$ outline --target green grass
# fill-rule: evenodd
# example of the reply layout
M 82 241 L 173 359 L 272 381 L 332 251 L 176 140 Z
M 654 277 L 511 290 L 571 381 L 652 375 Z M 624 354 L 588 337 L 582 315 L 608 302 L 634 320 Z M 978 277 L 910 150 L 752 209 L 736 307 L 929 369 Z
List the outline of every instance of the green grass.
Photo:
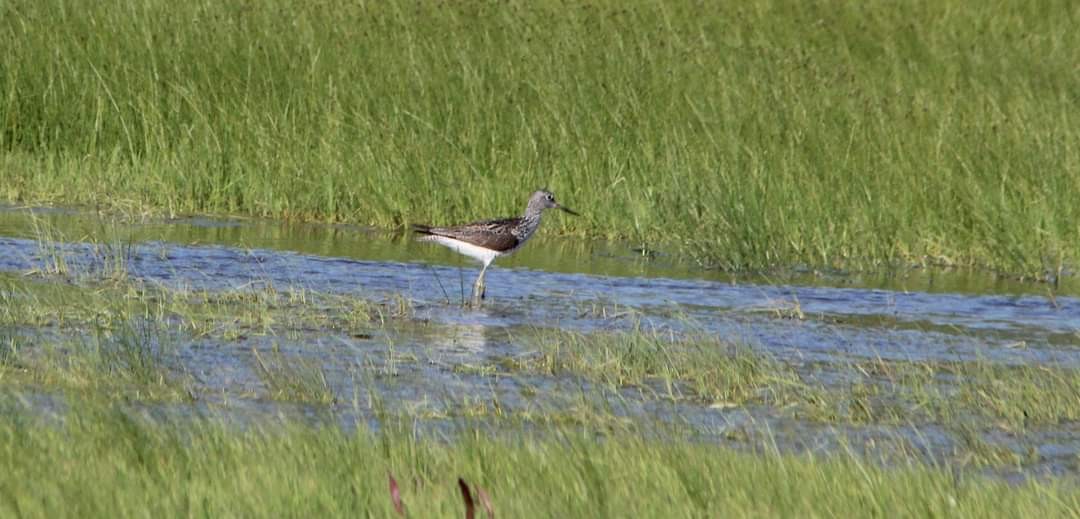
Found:
M 0 273 L 0 323 L 9 326 L 54 327 L 63 332 L 85 331 L 97 326 L 111 327 L 139 319 L 194 338 L 210 337 L 230 341 L 249 335 L 267 336 L 292 331 L 330 331 L 360 335 L 399 319 L 410 317 L 412 310 L 409 299 L 398 297 L 386 302 L 379 302 L 361 297 L 312 291 L 299 287 L 289 287 L 279 290 L 269 284 L 217 291 L 157 286 L 132 279 L 110 279 L 104 282 L 86 282 L 86 276 L 75 276 L 81 283 L 57 283 L 55 278 L 19 277 Z
M 1016 433 L 1080 421 L 1080 369 L 1045 366 L 1005 366 L 989 360 L 960 361 L 894 361 L 859 359 L 818 364 L 777 359 L 757 348 L 701 332 L 671 333 L 638 326 L 626 331 L 583 333 L 552 328 L 536 328 L 508 337 L 521 351 L 504 357 L 456 361 L 444 366 L 453 372 L 490 381 L 508 377 L 519 379 L 526 402 L 529 384 L 568 383 L 639 400 L 725 408 L 764 406 L 782 415 L 815 423 L 884 426 L 931 424 L 950 427 L 971 423 L 988 430 Z M 0 386 L 30 386 L 50 390 L 84 390 L 140 399 L 184 401 L 215 390 L 195 384 L 173 352 L 187 341 L 207 341 L 226 349 L 254 337 L 267 346 L 282 340 L 300 344 L 327 336 L 369 339 L 380 336 L 370 347 L 386 358 L 382 364 L 366 360 L 361 377 L 395 377 L 399 363 L 443 362 L 437 354 L 395 351 L 395 341 L 440 341 L 445 329 L 413 318 L 408 301 L 401 297 L 380 303 L 357 297 L 267 286 L 214 291 L 152 287 L 131 278 L 110 276 L 98 281 L 72 270 L 68 276 L 0 277 Z M 285 353 L 273 347 L 260 346 L 240 356 L 266 386 L 265 398 L 322 405 L 342 403 L 351 396 L 335 394 L 320 361 L 299 352 Z M 494 394 L 448 395 L 448 405 L 419 406 L 416 413 L 420 418 L 489 417 L 537 422 L 601 422 L 605 420 L 579 411 L 590 406 L 568 401 L 564 410 L 501 406 Z
M 538 330 L 533 337 L 524 338 L 532 349 L 529 354 L 499 359 L 483 365 L 468 367 L 472 372 L 493 376 L 512 376 L 519 372 L 554 377 L 577 377 L 608 390 L 634 389 L 644 399 L 690 402 L 724 408 L 766 404 L 800 419 L 824 423 L 878 425 L 933 424 L 951 427 L 971 420 L 1002 431 L 1022 432 L 1029 427 L 1051 426 L 1080 420 L 1080 369 L 1044 366 L 1004 365 L 985 359 L 970 361 L 894 361 L 857 359 L 821 364 L 805 364 L 779 360 L 760 350 L 709 335 L 678 335 L 639 328 L 630 331 L 586 333 L 558 330 Z
M 796 265 L 868 267 L 914 263 L 977 266 L 1036 276 L 1052 274 L 1080 258 L 1080 77 L 1074 71 L 1080 59 L 1080 3 L 1008 0 L 989 5 L 953 0 L 885 4 L 837 1 L 663 2 L 469 2 L 418 3 L 167 2 L 72 4 L 62 0 L 16 1 L 0 7 L 0 198 L 38 203 L 86 204 L 121 212 L 230 213 L 400 226 L 413 221 L 446 222 L 519 212 L 529 190 L 546 185 L 585 217 L 551 219 L 549 231 L 626 239 L 693 256 L 705 264 L 738 270 Z
M 933 424 L 949 426 L 971 420 L 998 430 L 1016 432 L 1080 420 L 1080 369 L 1043 366 L 1004 366 L 985 359 L 962 362 L 857 360 L 819 365 L 785 362 L 749 346 L 702 333 L 674 334 L 638 327 L 629 331 L 584 333 L 542 327 L 510 339 L 522 345 L 522 354 L 447 366 L 455 372 L 492 379 L 528 376 L 550 381 L 580 380 L 609 392 L 632 390 L 638 398 L 726 408 L 763 405 L 811 422 L 872 425 Z M 401 297 L 380 304 L 365 298 L 267 286 L 215 291 L 154 287 L 126 277 L 109 276 L 99 281 L 72 269 L 66 276 L 0 277 L 0 385 L 99 391 L 147 399 L 184 400 L 208 388 L 196 388 L 171 353 L 175 346 L 191 340 L 208 340 L 226 347 L 254 336 L 274 342 L 279 337 L 294 341 L 329 334 L 363 338 L 391 333 L 385 366 L 373 370 L 394 374 L 396 363 L 421 361 L 414 354 L 395 354 L 392 342 L 440 330 L 413 318 L 409 302 Z M 349 395 L 335 395 L 319 362 L 270 348 L 253 353 L 246 361 L 267 387 L 268 398 L 329 405 Z M 464 414 L 546 420 L 550 412 L 525 409 L 504 410 L 483 398 L 461 405 Z M 824 384 L 831 377 L 844 382 Z
M 745 346 L 709 337 L 692 339 L 639 329 L 629 332 L 587 334 L 560 330 L 541 331 L 536 341 L 538 347 L 534 355 L 503 359 L 500 366 L 513 371 L 526 371 L 552 377 L 578 376 L 611 389 L 634 387 L 650 398 L 662 398 L 674 401 L 687 400 L 722 406 L 737 406 L 755 403 L 784 406 L 802 398 L 807 389 L 793 369 Z
M 288 356 L 281 352 L 276 343 L 271 351 L 261 354 L 253 347 L 252 352 L 256 371 L 267 387 L 271 399 L 288 401 L 314 403 L 327 405 L 336 402 L 337 397 L 328 382 L 322 366 L 315 360 L 304 358 L 298 355 Z
M 0 275 L 0 385 L 8 387 L 28 387 L 84 391 L 142 400 L 187 401 L 192 399 L 191 378 L 176 362 L 174 354 L 177 346 L 175 330 L 170 329 L 166 321 L 145 318 L 146 313 L 135 312 L 132 302 L 137 292 L 117 285 L 107 290 L 92 290 L 15 279 Z
M 681 439 L 662 441 L 635 434 L 609 435 L 598 441 L 593 431 L 568 427 L 507 436 L 463 429 L 448 442 L 398 428 L 347 434 L 337 427 L 317 427 L 289 424 L 235 430 L 210 420 L 153 422 L 120 407 L 79 399 L 68 401 L 68 412 L 60 422 L 42 420 L 8 403 L 0 427 L 0 515 L 26 517 L 243 516 L 394 517 L 387 475 L 398 481 L 402 502 L 410 517 L 462 517 L 464 510 L 456 482 L 459 477 L 488 494 L 497 517 L 582 517 L 821 516 L 1076 517 L 1080 496 L 1075 486 L 1059 481 L 1029 482 L 1017 485 L 920 466 L 877 467 L 843 454 L 826 459 L 770 453 L 751 454 Z
M 797 412 L 800 417 L 817 421 L 874 424 L 932 423 L 950 427 L 965 423 L 978 422 L 994 429 L 1020 434 L 1030 427 L 1055 426 L 1080 420 L 1080 369 L 1051 366 L 1004 365 L 985 359 L 969 361 L 879 361 L 851 361 L 839 371 L 850 376 L 848 383 L 822 389 Z M 810 372 L 803 381 L 812 381 L 814 372 Z
M 412 311 L 403 297 L 383 304 L 352 296 L 317 293 L 298 288 L 279 291 L 270 286 L 212 292 L 149 286 L 133 279 L 110 276 L 104 281 L 87 282 L 91 278 L 76 269 L 63 276 L 53 274 L 41 279 L 0 275 L 0 386 L 37 388 L 49 391 L 66 390 L 89 391 L 136 399 L 188 401 L 207 388 L 197 387 L 174 354 L 177 347 L 187 341 L 208 339 L 223 346 L 253 336 L 272 337 L 310 334 L 316 331 L 362 336 L 375 329 L 383 329 Z M 269 399 L 328 404 L 337 400 L 320 366 L 309 359 L 290 358 L 275 350 L 262 353 L 252 352 L 251 365 L 267 387 Z M 61 282 L 74 279 L 83 284 Z
M 0 515 L 48 516 L 209 515 L 389 515 L 391 507 L 385 474 L 395 474 L 412 517 L 461 515 L 456 477 L 486 489 L 499 516 L 625 516 L 633 512 L 667 516 L 764 515 L 911 515 L 1064 514 L 1077 506 L 1077 490 L 1071 478 L 1050 478 L 1014 486 L 978 475 L 980 470 L 1030 473 L 1050 461 L 1072 472 L 1074 458 L 1043 458 L 1038 451 L 1047 433 L 1070 435 L 1068 424 L 1080 420 L 1080 369 L 999 366 L 988 362 L 908 362 L 857 360 L 820 365 L 789 362 L 709 335 L 680 335 L 637 327 L 624 332 L 579 333 L 549 328 L 509 332 L 522 354 L 503 358 L 450 360 L 415 350 L 395 353 L 392 342 L 445 337 L 436 324 L 417 323 L 404 298 L 381 304 L 358 298 L 266 286 L 214 292 L 148 286 L 129 276 L 89 277 L 73 266 L 64 273 L 0 276 L 0 462 Z M 234 353 L 263 384 L 221 387 L 200 381 L 174 352 L 192 339 Z M 350 383 L 325 370 L 316 351 L 304 351 L 305 340 L 368 334 L 380 336 Z M 832 426 L 841 448 L 819 457 L 779 454 L 768 426 L 756 421 L 775 419 L 790 433 Z M 452 371 L 470 379 L 466 390 L 423 390 L 389 402 L 401 384 L 411 384 L 402 363 Z M 227 425 L 234 407 L 274 405 L 269 400 L 298 403 L 316 425 L 276 421 Z M 696 412 L 752 416 L 715 431 L 683 421 L 687 405 Z M 336 421 L 351 412 L 378 420 L 379 432 L 343 433 Z M 928 454 L 916 435 L 923 426 L 945 432 L 948 446 Z M 249 335 L 261 335 L 259 345 L 291 340 L 290 350 L 235 348 Z M 224 414 L 224 423 L 187 414 L 189 404 Z M 626 312 L 594 308 L 594 314 L 622 320 Z M 713 443 L 722 440 L 754 452 L 741 452 Z M 335 394 L 339 382 L 352 394 Z M 38 397 L 61 402 L 44 406 Z
M 0 386 L 38 390 L 88 392 L 120 399 L 171 402 L 186 402 L 194 399 L 194 385 L 189 374 L 177 365 L 170 349 L 169 337 L 153 323 L 135 321 L 94 329 L 90 336 L 61 338 L 46 342 L 38 341 L 31 342 L 22 337 L 9 335 L 0 341 Z

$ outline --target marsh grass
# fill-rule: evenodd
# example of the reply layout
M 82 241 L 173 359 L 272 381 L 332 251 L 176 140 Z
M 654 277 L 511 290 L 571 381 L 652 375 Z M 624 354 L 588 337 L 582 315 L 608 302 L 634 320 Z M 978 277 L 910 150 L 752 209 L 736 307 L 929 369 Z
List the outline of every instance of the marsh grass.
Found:
M 884 424 L 923 423 L 950 424 L 974 421 L 993 423 L 995 428 L 1022 433 L 1028 427 L 1051 426 L 1080 420 L 1080 369 L 1044 366 L 1004 365 L 987 360 L 922 362 L 884 361 L 878 360 L 850 362 L 846 368 L 852 380 L 847 384 L 822 388 L 824 399 L 809 401 L 817 404 L 800 409 L 800 416 L 816 420 Z
M 30 384 L 41 387 L 56 387 L 73 390 L 96 390 L 155 400 L 189 400 L 189 378 L 172 358 L 175 347 L 172 335 L 163 322 L 147 317 L 147 313 L 133 311 L 130 288 L 113 283 L 102 289 L 81 288 L 67 283 L 45 282 L 0 275 L 0 325 L 5 331 L 5 361 L 1 363 L 4 381 L 10 385 Z
M 455 363 L 447 369 L 466 375 L 497 377 L 518 373 L 560 380 L 576 378 L 608 390 L 634 390 L 640 397 L 721 407 L 767 405 L 806 420 L 825 423 L 900 425 L 910 423 L 946 424 L 973 419 L 1010 431 L 1080 421 L 1080 370 L 1045 366 L 1006 366 L 988 360 L 911 362 L 865 359 L 819 365 L 795 364 L 775 358 L 757 348 L 697 332 L 678 334 L 636 326 L 625 332 L 581 333 L 555 329 L 539 329 L 518 339 L 526 348 L 525 353 L 490 361 Z M 430 333 L 423 322 L 414 322 L 411 301 L 402 297 L 379 303 L 359 297 L 261 285 L 217 292 L 149 286 L 134 280 L 73 284 L 0 274 L 0 322 L 6 380 L 84 387 L 94 385 L 93 379 L 120 381 L 179 399 L 190 378 L 172 364 L 170 349 L 179 336 L 229 342 L 243 341 L 254 335 L 269 339 L 330 332 L 350 337 L 386 336 L 385 361 L 375 370 L 392 375 L 400 362 L 417 362 L 415 355 L 396 351 L 391 333 Z M 335 400 L 319 367 L 273 351 L 253 363 L 277 398 L 319 402 Z M 632 315 L 611 311 L 612 319 L 631 319 Z M 840 382 L 823 383 L 830 376 Z
M 982 415 L 1003 419 L 1015 429 L 1021 430 L 1028 425 L 1055 424 L 1080 421 L 1080 370 L 1040 366 L 1003 366 L 986 362 L 966 365 L 952 371 L 957 378 L 955 401 L 966 402 L 970 408 L 981 411 Z
M 328 382 L 324 370 L 319 361 L 298 355 L 285 355 L 275 343 L 271 350 L 261 355 L 257 349 L 252 349 L 255 370 L 266 386 L 271 399 L 278 400 L 328 405 L 337 402 L 338 398 Z
M 38 217 L 31 212 L 30 219 L 32 230 L 36 240 L 38 251 L 38 258 L 41 266 L 34 272 L 46 275 L 66 276 L 69 272 L 67 254 L 62 250 L 63 237 L 56 228 L 46 221 Z
M 535 342 L 537 349 L 535 355 L 506 359 L 502 364 L 509 369 L 533 372 L 555 377 L 569 375 L 582 377 L 610 388 L 636 387 L 656 397 L 674 400 L 690 399 L 720 404 L 741 405 L 751 402 L 783 406 L 803 398 L 796 393 L 805 388 L 793 369 L 745 346 L 706 336 L 690 338 L 637 328 L 633 331 L 589 334 L 560 330 L 542 331 Z
M 600 442 L 588 428 L 554 426 L 507 436 L 480 429 L 456 431 L 448 439 L 391 427 L 375 432 L 362 428 L 352 435 L 336 427 L 316 427 L 291 423 L 237 430 L 210 420 L 158 421 L 97 400 L 70 399 L 65 420 L 51 423 L 19 409 L 4 409 L 11 418 L 0 421 L 0 464 L 7 468 L 0 476 L 0 514 L 27 517 L 185 515 L 195 512 L 212 516 L 317 516 L 322 517 L 395 516 L 387 475 L 395 479 L 404 509 L 413 517 L 461 517 L 465 511 L 456 482 L 459 477 L 485 490 L 498 517 L 743 516 L 839 515 L 846 516 L 1055 517 L 1072 515 L 1080 506 L 1078 490 L 1066 482 L 1036 481 L 1012 484 L 976 477 L 959 478 L 947 471 L 912 464 L 886 469 L 845 454 L 823 458 L 769 453 L 743 453 L 703 443 L 658 440 L 634 433 L 609 434 Z
M 5 328 L 0 329 L 0 366 L 9 367 L 18 366 L 19 348 L 19 340 Z
M 955 441 L 954 453 L 957 466 L 973 466 L 984 467 L 1019 466 L 1023 460 L 1023 456 L 1003 445 L 991 443 L 984 438 L 984 430 L 980 425 L 967 420 L 961 420 L 949 425 L 949 429 Z M 1038 458 L 1037 454 L 1033 457 Z
M 99 377 L 120 388 L 131 387 L 156 394 L 163 394 L 172 399 L 191 399 L 188 376 L 183 372 L 183 368 L 174 360 L 176 346 L 171 335 L 157 321 L 133 318 L 125 322 L 96 325 L 93 332 L 92 358 L 94 362 L 93 370 L 85 378 L 92 380 Z
M 151 323 L 141 322 L 127 322 L 98 327 L 89 335 L 46 339 L 25 335 L 7 340 L 3 350 L 3 358 L 0 362 L 0 383 L 9 388 L 32 388 L 45 391 L 58 391 L 90 392 L 122 399 L 176 402 L 193 400 L 194 396 L 192 379 L 171 355 L 169 338 Z
M 1075 2 L 1006 0 L 989 9 L 961 0 L 920 0 L 900 5 L 753 0 L 745 3 L 587 1 L 570 7 L 550 0 L 501 4 L 474 1 L 427 4 L 403 2 L 297 4 L 276 0 L 255 4 L 171 2 L 97 3 L 74 10 L 62 0 L 6 2 L 0 21 L 0 45 L 6 56 L 0 78 L 0 198 L 92 206 L 128 213 L 229 213 L 400 226 L 415 221 L 461 221 L 520 212 L 525 194 L 545 184 L 586 216 L 551 220 L 548 232 L 618 237 L 652 249 L 675 249 L 708 265 L 735 270 L 797 265 L 834 266 L 975 265 L 1035 278 L 1048 278 L 1080 258 L 1080 139 L 1077 109 L 1080 7 Z
M 96 235 L 84 242 L 69 242 L 62 232 L 49 222 L 30 211 L 28 216 L 38 249 L 37 253 L 38 267 L 27 274 L 33 275 L 57 277 L 80 283 L 95 282 L 119 282 L 126 281 L 129 274 L 128 267 L 134 246 L 134 242 L 122 240 L 114 228 L 103 229 L 100 234 L 103 239 Z
M 601 387 L 583 384 L 569 387 L 562 386 L 556 391 L 549 391 L 539 398 L 536 392 L 526 391 L 521 396 L 529 402 L 519 405 L 505 405 L 501 394 L 492 387 L 490 393 L 480 392 L 464 395 L 445 393 L 436 398 L 424 398 L 397 406 L 395 411 L 384 405 L 378 416 L 381 423 L 407 424 L 420 420 L 443 420 L 462 430 L 483 426 L 495 431 L 533 430 L 554 427 L 584 427 L 598 435 L 625 433 L 651 434 L 658 438 L 690 437 L 694 431 L 682 423 L 672 424 L 664 421 L 640 420 L 636 417 L 633 403 L 618 392 Z M 377 390 L 369 389 L 369 393 L 379 394 Z
M 521 391 L 510 403 L 501 392 L 443 395 L 443 400 L 404 409 L 399 401 L 378 416 L 380 421 L 396 416 L 462 426 L 481 423 L 531 431 L 552 428 L 587 428 L 596 437 L 657 433 L 651 425 L 669 404 L 671 423 L 678 424 L 680 406 L 700 406 L 696 411 L 726 413 L 730 410 L 813 426 L 837 427 L 839 431 L 930 425 L 948 432 L 957 447 L 943 462 L 984 467 L 1022 467 L 1043 461 L 1022 438 L 1028 432 L 1053 431 L 1076 421 L 1080 415 L 1080 371 L 1068 368 L 998 365 L 987 359 L 968 362 L 908 362 L 863 359 L 814 365 L 772 356 L 760 348 L 704 334 L 691 321 L 684 324 L 689 333 L 650 329 L 639 323 L 619 332 L 580 333 L 540 327 L 510 338 L 524 350 L 518 355 L 478 363 L 476 356 L 444 366 L 447 370 L 479 379 L 513 376 Z M 397 351 L 393 334 L 421 334 L 434 343 L 446 337 L 437 328 L 414 319 L 410 301 L 402 296 L 383 303 L 260 282 L 224 292 L 150 286 L 134 278 L 97 280 L 0 274 L 0 388 L 69 395 L 88 394 L 114 401 L 146 400 L 183 403 L 200 398 L 202 389 L 175 357 L 175 346 L 184 340 L 203 339 L 229 347 L 257 333 L 256 344 L 274 343 L 276 337 L 355 336 L 377 330 L 388 342 L 365 358 L 363 380 L 375 386 L 422 362 L 416 351 Z M 339 412 L 344 404 L 320 362 L 298 350 L 259 349 L 247 360 L 268 391 L 255 397 L 302 403 L 317 411 Z M 637 315 L 602 305 L 584 310 L 622 325 Z M 898 438 L 897 459 L 902 462 L 921 457 Z M 757 446 L 753 432 L 726 431 L 748 437 L 731 441 Z M 1020 449 L 995 439 L 995 435 L 1016 438 Z M 353 394 L 355 409 L 365 409 Z
M 208 338 L 227 342 L 240 341 L 251 335 L 272 336 L 310 333 L 319 329 L 356 336 L 388 324 L 412 311 L 407 299 L 399 298 L 385 304 L 349 296 L 317 293 L 297 287 L 279 291 L 270 286 L 217 292 L 148 286 L 134 279 L 99 280 L 89 284 L 59 283 L 54 280 L 0 274 L 0 323 L 3 358 L 0 379 L 11 385 L 29 384 L 43 388 L 97 390 L 153 400 L 185 400 L 193 397 L 192 381 L 175 355 L 178 340 Z M 271 398 L 330 404 L 336 399 L 320 367 L 309 359 L 286 357 L 277 349 L 264 358 L 255 356 L 256 371 L 267 384 Z
M 520 372 L 553 377 L 577 377 L 611 390 L 636 389 L 644 398 L 696 402 L 720 408 L 764 404 L 799 418 L 816 422 L 871 425 L 936 424 L 945 425 L 974 420 L 1010 432 L 1080 420 L 1080 369 L 1041 366 L 1005 365 L 982 359 L 971 361 L 887 361 L 880 359 L 858 360 L 820 365 L 786 362 L 752 347 L 701 334 L 677 335 L 638 327 L 632 331 L 584 333 L 561 330 L 539 330 L 528 342 L 535 348 L 530 354 L 465 368 L 471 373 L 494 376 L 504 373 Z
M 0 273 L 0 318 L 9 325 L 34 327 L 53 326 L 63 330 L 88 329 L 103 321 L 124 320 L 137 316 L 160 322 L 161 326 L 198 337 L 214 337 L 234 340 L 250 335 L 273 335 L 290 331 L 330 330 L 334 332 L 360 334 L 407 319 L 413 314 L 412 301 L 399 295 L 382 302 L 352 295 L 315 292 L 301 287 L 291 287 L 281 290 L 268 283 L 217 291 L 159 286 L 134 279 L 92 280 L 80 277 L 78 283 L 61 283 Z

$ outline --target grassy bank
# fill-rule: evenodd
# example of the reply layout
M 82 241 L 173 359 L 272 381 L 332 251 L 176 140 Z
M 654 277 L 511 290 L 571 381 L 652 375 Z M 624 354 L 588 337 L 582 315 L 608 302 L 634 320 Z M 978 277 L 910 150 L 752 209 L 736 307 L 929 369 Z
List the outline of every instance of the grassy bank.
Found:
M 186 515 L 229 516 L 395 516 L 387 475 L 397 480 L 403 506 L 411 517 L 462 517 L 464 509 L 456 481 L 460 477 L 470 483 L 484 517 L 477 489 L 482 487 L 498 517 L 739 516 L 810 515 L 851 516 L 1049 517 L 1074 515 L 1080 506 L 1076 489 L 1060 483 L 1030 483 L 1014 486 L 981 478 L 959 478 L 948 472 L 919 467 L 879 468 L 842 455 L 825 460 L 767 453 L 756 455 L 685 441 L 654 441 L 634 435 L 609 436 L 598 442 L 591 432 L 564 428 L 502 440 L 485 433 L 463 433 L 449 443 L 395 429 L 349 434 L 336 427 L 274 426 L 272 432 L 256 428 L 242 432 L 207 421 L 152 422 L 136 413 L 88 400 L 71 400 L 63 423 L 48 423 L 12 408 L 0 426 L 0 509 L 4 515 L 24 517 Z
M 631 6 L 618 2 L 555 3 L 316 3 L 164 2 L 80 4 L 51 0 L 7 2 L 0 17 L 0 199 L 63 204 L 90 204 L 121 211 L 206 212 L 349 221 L 386 226 L 517 213 L 529 191 L 545 184 L 586 216 L 554 219 L 549 225 L 561 232 L 617 237 L 691 254 L 707 264 L 733 269 L 795 264 L 866 266 L 914 262 L 976 265 L 1026 274 L 1043 274 L 1080 258 L 1080 116 L 1076 65 L 1080 60 L 1080 6 L 1071 2 L 1000 1 L 992 9 L 957 0 L 882 6 L 857 2 L 643 3 Z

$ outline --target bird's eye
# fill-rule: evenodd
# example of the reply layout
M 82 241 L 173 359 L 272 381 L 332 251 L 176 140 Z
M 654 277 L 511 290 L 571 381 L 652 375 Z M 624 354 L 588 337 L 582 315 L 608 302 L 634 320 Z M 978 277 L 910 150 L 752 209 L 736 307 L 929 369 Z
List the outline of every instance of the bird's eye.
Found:
M 545 197 L 549 200 L 554 200 L 553 195 L 549 194 Z

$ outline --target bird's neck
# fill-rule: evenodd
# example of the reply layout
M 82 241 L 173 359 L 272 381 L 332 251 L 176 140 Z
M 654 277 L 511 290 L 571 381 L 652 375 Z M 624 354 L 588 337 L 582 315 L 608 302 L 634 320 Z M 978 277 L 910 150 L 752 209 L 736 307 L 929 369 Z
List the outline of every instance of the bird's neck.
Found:
M 541 222 L 542 210 L 533 210 L 531 207 L 526 210 L 523 220 L 522 230 L 521 234 L 523 239 L 528 239 L 538 228 Z

